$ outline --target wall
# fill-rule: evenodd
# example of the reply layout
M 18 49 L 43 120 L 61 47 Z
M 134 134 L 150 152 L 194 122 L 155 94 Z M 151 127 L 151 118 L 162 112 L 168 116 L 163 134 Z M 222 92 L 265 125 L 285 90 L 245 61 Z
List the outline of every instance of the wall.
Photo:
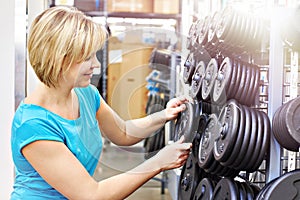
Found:
M 0 89 L 1 93 L 1 100 L 0 109 L 1 113 L 0 118 L 0 147 L 1 157 L 0 186 L 0 199 L 9 199 L 10 194 L 12 190 L 13 176 L 13 166 L 11 157 L 10 144 L 10 126 L 14 111 L 14 70 L 15 58 L 14 51 L 15 53 L 14 44 L 14 34 L 15 14 L 15 1 L 8 1 L 4 4 L 0 6 L 0 25 L 2 29 L 0 40 L 0 55 L 1 65 L 0 69 L 1 79 Z

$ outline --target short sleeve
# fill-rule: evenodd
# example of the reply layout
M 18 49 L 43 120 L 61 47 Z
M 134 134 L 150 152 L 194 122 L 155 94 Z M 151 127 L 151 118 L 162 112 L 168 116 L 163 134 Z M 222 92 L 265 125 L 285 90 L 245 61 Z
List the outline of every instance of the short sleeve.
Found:
M 51 121 L 47 121 L 39 119 L 34 119 L 27 121 L 20 126 L 16 131 L 16 137 L 19 140 L 15 142 L 17 142 L 19 151 L 21 152 L 22 148 L 31 143 L 35 141 L 42 140 L 44 140 L 64 142 L 64 137 L 58 129 L 53 126 Z

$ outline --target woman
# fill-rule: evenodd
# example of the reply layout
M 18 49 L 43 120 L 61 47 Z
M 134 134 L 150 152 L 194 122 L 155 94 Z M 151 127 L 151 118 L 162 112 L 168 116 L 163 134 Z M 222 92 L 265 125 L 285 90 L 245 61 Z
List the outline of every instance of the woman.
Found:
M 165 122 L 176 118 L 177 114 L 185 109 L 184 103 L 186 99 L 174 98 L 167 104 L 166 109 L 143 118 L 126 121 L 122 120 L 106 103 L 100 96 L 98 90 L 89 83 L 95 67 L 99 69 L 100 65 L 96 57 L 96 51 L 101 48 L 106 38 L 106 34 L 100 25 L 93 22 L 81 12 L 74 8 L 60 7 L 54 7 L 46 10 L 33 21 L 28 38 L 28 53 L 30 62 L 40 82 L 35 91 L 23 100 L 16 111 L 12 127 L 12 136 L 11 141 L 13 157 L 16 168 L 16 178 L 11 199 L 77 199 L 81 200 L 106 199 L 114 200 L 124 199 L 153 177 L 162 171 L 177 168 L 183 165 L 187 158 L 191 147 L 191 143 L 183 143 L 183 138 L 172 145 L 168 145 L 153 157 L 147 160 L 132 170 L 98 182 L 91 178 L 98 162 L 102 147 L 101 135 L 118 145 L 126 146 L 136 144 L 164 125 Z

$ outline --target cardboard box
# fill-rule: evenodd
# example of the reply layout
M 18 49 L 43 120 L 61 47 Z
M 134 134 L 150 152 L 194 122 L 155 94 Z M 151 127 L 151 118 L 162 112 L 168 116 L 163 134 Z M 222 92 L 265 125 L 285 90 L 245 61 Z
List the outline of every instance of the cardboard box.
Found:
M 109 60 L 118 62 L 117 63 L 113 62 L 108 65 L 108 72 L 107 101 L 112 108 L 125 120 L 142 117 L 146 115 L 145 110 L 148 96 L 147 98 L 148 91 L 146 87 L 147 82 L 146 78 L 149 74 L 151 70 L 149 67 L 149 60 L 154 47 L 143 44 L 141 43 L 125 43 L 112 38 L 109 42 Z M 118 58 L 110 58 L 110 56 L 115 56 Z
M 108 0 L 107 5 L 107 11 L 110 12 L 127 12 L 146 13 L 152 13 L 153 11 L 153 0 Z
M 103 11 L 104 9 L 104 1 L 102 0 L 74 0 L 74 6 L 78 8 L 80 10 L 84 12 L 95 11 Z
M 177 14 L 181 12 L 179 12 L 180 6 L 180 0 L 153 0 L 153 11 L 154 13 L 163 14 Z

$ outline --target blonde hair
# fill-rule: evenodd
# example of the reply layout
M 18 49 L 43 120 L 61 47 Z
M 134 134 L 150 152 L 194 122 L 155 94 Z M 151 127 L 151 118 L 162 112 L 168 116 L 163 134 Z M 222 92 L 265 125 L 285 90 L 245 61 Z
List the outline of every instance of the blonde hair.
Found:
M 71 66 L 77 63 L 81 63 L 102 47 L 108 34 L 101 25 L 94 22 L 74 7 L 65 7 L 61 6 L 59 7 L 53 7 L 46 10 L 36 17 L 31 26 L 28 38 L 28 42 L 27 46 L 28 50 L 29 60 L 36 74 L 40 80 L 49 87 L 57 87 L 59 79 L 69 70 Z

